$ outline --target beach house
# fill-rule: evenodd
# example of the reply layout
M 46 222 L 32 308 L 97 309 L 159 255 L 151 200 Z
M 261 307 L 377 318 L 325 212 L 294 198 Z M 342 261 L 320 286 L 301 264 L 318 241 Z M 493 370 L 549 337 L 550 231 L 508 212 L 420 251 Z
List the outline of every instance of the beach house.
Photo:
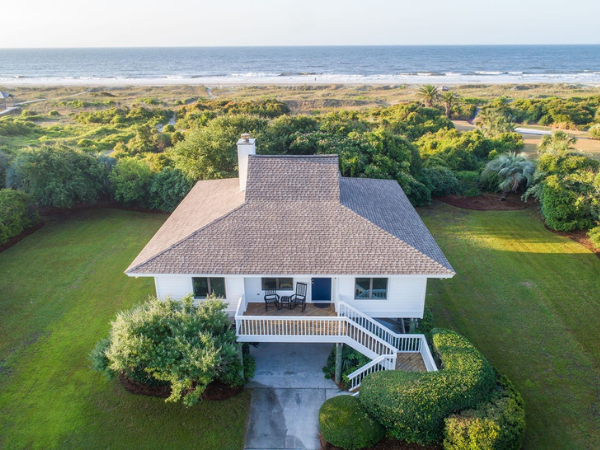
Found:
M 200 301 L 212 293 L 223 297 L 234 320 L 239 342 L 325 342 L 350 345 L 373 360 L 350 378 L 356 387 L 365 375 L 375 370 L 392 369 L 405 364 L 425 370 L 437 370 L 423 335 L 409 333 L 417 320 L 423 317 L 428 278 L 452 278 L 454 271 L 397 182 L 390 180 L 341 177 L 337 155 L 289 156 L 256 155 L 255 140 L 244 134 L 238 143 L 239 178 L 199 181 L 125 272 L 131 277 L 154 277 L 157 297 L 178 299 L 190 294 Z

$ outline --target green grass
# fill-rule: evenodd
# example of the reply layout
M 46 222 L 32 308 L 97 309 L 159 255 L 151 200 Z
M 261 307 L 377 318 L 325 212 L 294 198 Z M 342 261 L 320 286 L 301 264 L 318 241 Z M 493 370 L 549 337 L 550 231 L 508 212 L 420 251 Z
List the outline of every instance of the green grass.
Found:
M 506 212 L 483 212 L 463 210 L 437 203 L 433 207 L 419 210 L 423 219 L 458 273 L 452 280 L 436 280 L 429 283 L 427 302 L 434 312 L 437 325 L 454 329 L 467 336 L 492 363 L 515 383 L 526 401 L 527 429 L 525 449 L 583 449 L 600 448 L 600 260 L 584 247 L 575 242 L 547 231 L 533 210 Z
M 248 392 L 227 401 L 203 403 L 188 409 L 179 404 L 166 404 L 164 400 L 128 394 L 115 380 L 111 381 L 91 370 L 88 355 L 97 340 L 107 334 L 110 321 L 118 310 L 128 308 L 154 293 L 152 279 L 131 279 L 124 275 L 123 271 L 163 222 L 166 216 L 113 210 L 97 210 L 77 214 L 51 223 L 0 255 L 0 448 L 153 448 L 240 449 L 243 445 L 250 396 Z

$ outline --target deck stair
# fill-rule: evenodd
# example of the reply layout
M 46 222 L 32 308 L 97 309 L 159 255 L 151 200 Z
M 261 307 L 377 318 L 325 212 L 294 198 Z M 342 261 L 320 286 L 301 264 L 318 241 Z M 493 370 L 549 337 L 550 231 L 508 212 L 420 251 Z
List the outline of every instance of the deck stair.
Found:
M 373 360 L 348 376 L 351 390 L 357 390 L 366 375 L 380 370 L 422 370 L 433 371 L 437 370 L 424 336 L 420 334 L 397 334 L 370 317 L 342 301 L 336 303 L 336 316 L 310 316 L 245 315 L 248 305 L 241 296 L 235 315 L 237 337 L 239 342 L 302 342 L 345 343 Z

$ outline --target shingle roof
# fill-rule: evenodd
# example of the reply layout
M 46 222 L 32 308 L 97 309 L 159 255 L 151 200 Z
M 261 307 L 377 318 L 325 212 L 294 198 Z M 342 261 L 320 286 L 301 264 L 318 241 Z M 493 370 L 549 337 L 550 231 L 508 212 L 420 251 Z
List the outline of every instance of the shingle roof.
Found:
M 397 183 L 389 180 L 353 179 L 339 177 L 337 155 L 288 157 L 250 156 L 246 194 L 233 195 L 233 181 L 236 189 L 238 180 L 200 181 L 127 270 L 128 274 L 276 274 L 285 275 L 308 274 L 370 274 L 453 275 L 454 271 Z M 216 197 L 209 201 L 207 183 L 213 183 L 210 195 Z M 215 189 L 216 184 L 223 184 L 224 190 Z

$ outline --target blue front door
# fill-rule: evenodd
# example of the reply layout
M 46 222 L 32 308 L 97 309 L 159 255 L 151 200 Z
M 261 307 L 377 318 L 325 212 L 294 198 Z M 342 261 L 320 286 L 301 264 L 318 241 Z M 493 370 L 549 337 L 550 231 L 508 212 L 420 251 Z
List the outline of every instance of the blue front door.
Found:
M 312 278 L 311 282 L 312 290 L 312 301 L 331 301 L 331 285 L 332 281 L 331 278 Z

